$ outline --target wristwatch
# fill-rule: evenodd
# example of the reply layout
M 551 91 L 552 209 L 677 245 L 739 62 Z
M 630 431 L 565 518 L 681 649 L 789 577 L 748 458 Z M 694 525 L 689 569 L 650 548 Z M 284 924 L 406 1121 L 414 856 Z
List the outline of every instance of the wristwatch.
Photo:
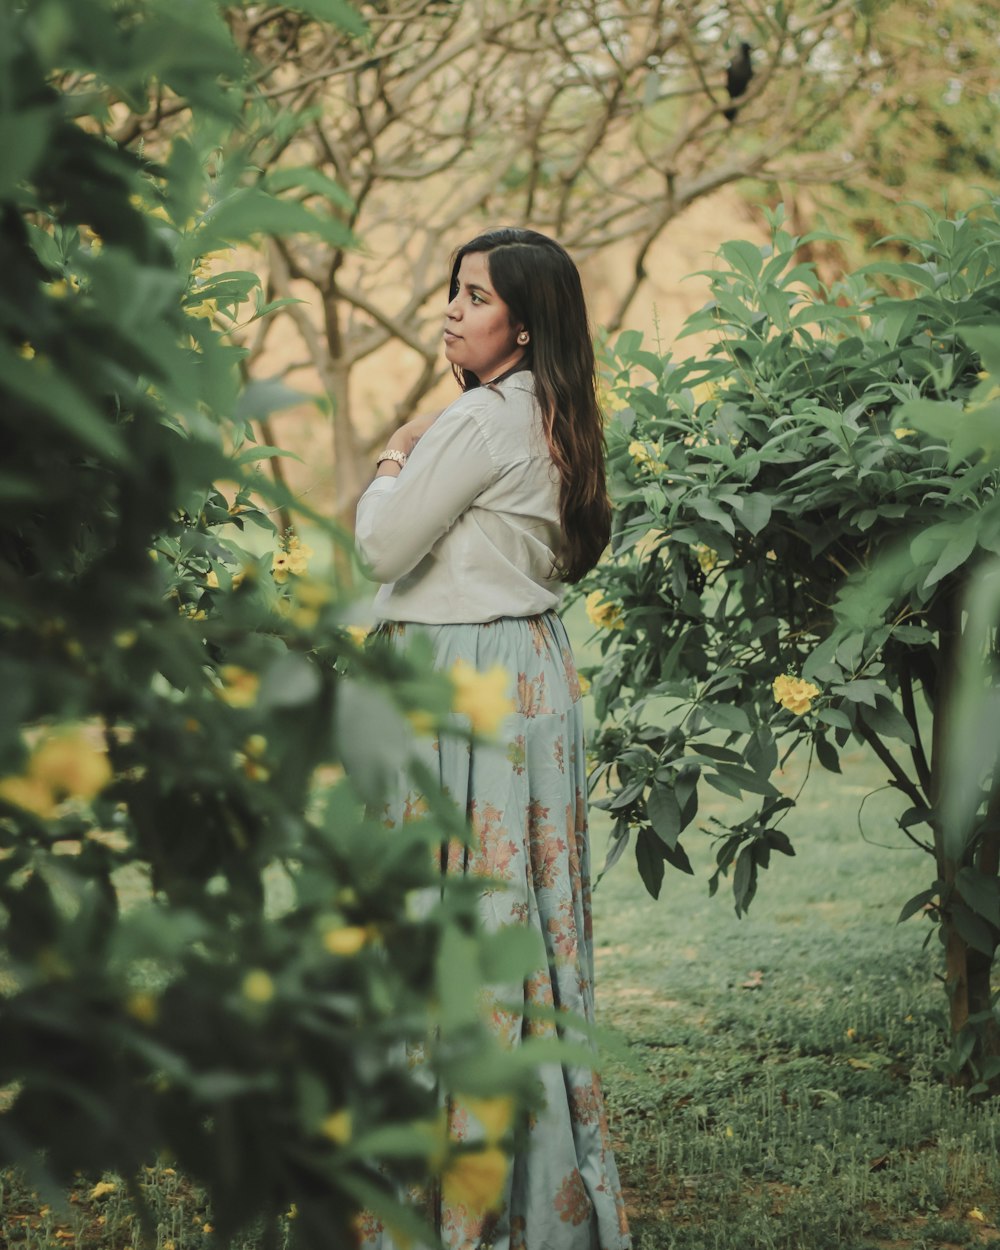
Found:
M 407 459 L 406 454 L 397 449 L 388 448 L 379 453 L 376 459 L 376 468 L 384 461 L 389 460 L 398 464 L 401 468 L 405 466 Z

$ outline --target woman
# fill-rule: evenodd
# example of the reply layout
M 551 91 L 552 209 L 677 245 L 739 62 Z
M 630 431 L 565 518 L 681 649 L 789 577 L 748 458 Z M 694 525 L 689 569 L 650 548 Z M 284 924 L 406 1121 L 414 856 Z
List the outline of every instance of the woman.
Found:
M 505 720 L 499 743 L 473 747 L 445 738 L 435 745 L 442 783 L 466 807 L 472 829 L 471 845 L 451 855 L 448 870 L 503 879 L 508 889 L 485 888 L 480 911 L 488 929 L 520 922 L 534 926 L 543 936 L 548 963 L 524 985 L 525 1002 L 594 1017 L 585 766 L 579 682 L 566 633 L 556 611 L 566 582 L 576 582 L 596 563 L 609 538 L 610 508 L 605 486 L 603 429 L 595 391 L 595 364 L 580 276 L 564 248 L 533 230 L 501 229 L 478 236 L 456 253 L 444 326 L 445 354 L 464 393 L 438 416 L 418 418 L 399 428 L 377 460 L 377 475 L 358 505 L 356 535 L 359 553 L 380 586 L 375 610 L 394 640 L 418 628 L 432 639 L 438 666 L 450 669 L 458 660 L 485 672 L 501 665 L 509 674 L 513 711 Z M 541 1072 L 547 1106 L 533 1119 L 528 1148 L 514 1158 L 502 1210 L 485 1218 L 443 1198 L 435 1215 L 444 1243 L 456 1250 L 625 1250 L 629 1238 L 599 1082 L 592 1070 L 554 1068 Z M 549 1022 L 515 1015 L 496 1004 L 494 1026 L 511 1041 L 553 1028 Z M 403 820 L 420 798 L 409 793 L 385 818 Z M 389 1250 L 388 1236 L 378 1235 L 364 1244 Z M 452 1131 L 468 1131 L 463 1116 L 455 1116 Z

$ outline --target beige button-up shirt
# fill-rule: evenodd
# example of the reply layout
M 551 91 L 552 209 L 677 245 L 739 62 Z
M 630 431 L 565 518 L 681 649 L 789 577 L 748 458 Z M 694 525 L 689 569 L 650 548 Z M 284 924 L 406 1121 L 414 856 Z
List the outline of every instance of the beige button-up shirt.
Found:
M 558 474 L 547 449 L 531 373 L 522 370 L 496 385 L 466 392 L 450 405 L 419 440 L 399 475 L 376 477 L 358 502 L 355 544 L 369 576 L 382 584 L 375 598 L 375 614 L 382 620 L 433 623 L 472 623 L 537 614 L 558 606 L 564 589 L 554 570 L 560 543 Z

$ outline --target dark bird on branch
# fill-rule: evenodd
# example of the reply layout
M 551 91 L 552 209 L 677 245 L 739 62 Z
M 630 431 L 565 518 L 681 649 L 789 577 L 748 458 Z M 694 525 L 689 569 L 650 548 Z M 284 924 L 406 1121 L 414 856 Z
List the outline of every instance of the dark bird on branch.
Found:
M 751 58 L 751 45 L 745 41 L 740 43 L 740 49 L 727 67 L 726 76 L 726 89 L 731 100 L 740 98 L 744 95 L 754 74 Z M 738 111 L 738 107 L 731 107 L 723 110 L 723 116 L 732 124 Z

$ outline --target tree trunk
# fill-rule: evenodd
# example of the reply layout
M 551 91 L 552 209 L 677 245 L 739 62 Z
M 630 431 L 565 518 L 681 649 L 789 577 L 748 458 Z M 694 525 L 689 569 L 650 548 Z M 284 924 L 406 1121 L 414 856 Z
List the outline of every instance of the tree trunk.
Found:
M 945 951 L 945 986 L 949 1002 L 950 1031 L 953 1043 L 969 1024 L 970 1018 L 990 1011 L 992 1005 L 991 982 L 993 956 L 971 948 L 956 928 L 946 906 L 941 915 L 942 934 Z M 954 715 L 953 700 L 957 686 L 959 649 L 962 644 L 961 616 L 962 588 L 956 587 L 939 622 L 939 661 L 933 698 L 933 730 L 931 772 L 931 804 L 936 814 L 940 811 L 942 765 Z M 975 1024 L 976 1044 L 962 1070 L 951 1075 L 953 1083 L 963 1086 L 974 1084 L 977 1078 L 971 1067 L 972 1062 L 1000 1055 L 1000 1032 L 994 1023 Z M 978 865 L 979 869 L 995 876 L 1000 866 L 1000 836 L 993 830 L 1000 805 L 1000 792 L 995 792 L 986 817 L 988 830 L 979 844 Z M 946 853 L 944 834 L 939 817 L 935 816 L 934 839 L 937 872 L 947 894 L 954 888 L 959 869 L 972 861 L 971 854 L 957 860 Z M 1000 1089 L 1000 1081 L 990 1081 L 991 1093 Z

